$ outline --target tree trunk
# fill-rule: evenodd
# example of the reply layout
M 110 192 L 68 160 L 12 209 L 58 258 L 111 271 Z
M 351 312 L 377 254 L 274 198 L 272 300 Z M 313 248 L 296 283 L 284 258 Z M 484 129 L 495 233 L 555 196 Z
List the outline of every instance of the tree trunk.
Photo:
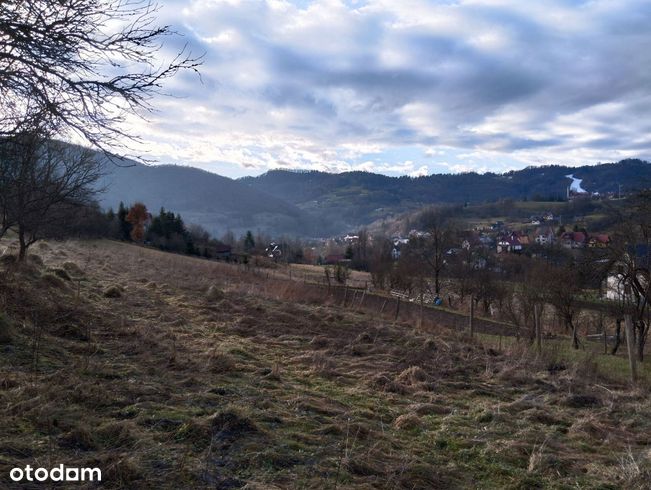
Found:
M 23 261 L 25 260 L 27 252 L 28 244 L 26 243 L 24 230 L 20 226 L 19 229 L 19 252 L 18 261 L 22 262 Z
M 570 320 L 569 324 L 572 332 L 572 344 L 573 348 L 577 350 L 579 349 L 579 345 L 578 334 L 576 326 Z
M 616 322 L 615 343 L 611 352 L 611 355 L 615 355 L 621 343 L 621 319 L 617 319 Z
M 639 363 L 644 361 L 644 350 L 646 338 L 646 326 L 643 320 L 638 321 L 638 328 L 636 340 L 637 344 L 637 355 Z

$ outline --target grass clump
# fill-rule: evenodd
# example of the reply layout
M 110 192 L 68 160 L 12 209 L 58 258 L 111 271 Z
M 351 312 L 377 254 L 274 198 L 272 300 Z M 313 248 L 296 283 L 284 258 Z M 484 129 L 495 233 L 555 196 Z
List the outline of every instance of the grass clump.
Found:
M 84 276 L 84 273 L 80 267 L 75 263 L 70 261 L 67 261 L 63 263 L 62 267 L 69 275 L 77 277 L 81 277 Z
M 46 287 L 50 287 L 56 289 L 62 289 L 66 288 L 66 284 L 64 280 L 60 276 L 53 273 L 48 272 L 41 276 L 41 280 Z
M 215 285 L 211 285 L 208 289 L 205 296 L 207 300 L 212 302 L 217 301 L 218 301 L 224 298 L 224 294 L 222 290 L 218 287 Z
M 72 279 L 70 275 L 66 269 L 62 268 L 56 268 L 52 270 L 52 273 L 58 277 L 66 281 L 71 281 Z
M 236 363 L 234 358 L 229 354 L 218 348 L 215 348 L 210 352 L 208 365 L 211 372 L 216 373 L 227 373 L 233 371 L 236 367 Z
M 122 290 L 119 286 L 115 285 L 111 285 L 105 289 L 103 293 L 104 297 L 109 298 L 120 298 L 122 295 Z

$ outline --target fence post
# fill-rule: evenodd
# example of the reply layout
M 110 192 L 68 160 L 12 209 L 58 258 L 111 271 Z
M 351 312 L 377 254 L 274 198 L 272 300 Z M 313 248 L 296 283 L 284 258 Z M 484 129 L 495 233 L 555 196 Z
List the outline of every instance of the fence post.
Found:
M 534 326 L 536 341 L 536 346 L 539 354 L 542 350 L 542 344 L 541 321 L 541 309 L 538 304 L 534 304 Z
M 626 314 L 625 316 L 626 338 L 628 355 L 631 374 L 631 381 L 635 384 L 637 381 L 637 370 L 635 354 L 634 350 L 634 335 L 633 324 L 632 319 L 630 314 Z
M 607 334 L 606 325 L 604 321 L 603 315 L 603 311 L 599 313 L 599 318 L 602 330 L 604 343 L 604 354 L 607 354 L 608 352 Z
M 388 301 L 388 300 L 389 299 L 385 298 L 380 310 L 380 315 L 382 314 L 385 308 Z
M 470 295 L 470 309 L 469 322 L 469 326 L 470 336 L 474 338 L 474 295 Z
M 421 286 L 420 297 L 420 302 L 419 323 L 419 329 L 422 329 L 423 325 L 424 307 L 424 293 L 422 288 Z

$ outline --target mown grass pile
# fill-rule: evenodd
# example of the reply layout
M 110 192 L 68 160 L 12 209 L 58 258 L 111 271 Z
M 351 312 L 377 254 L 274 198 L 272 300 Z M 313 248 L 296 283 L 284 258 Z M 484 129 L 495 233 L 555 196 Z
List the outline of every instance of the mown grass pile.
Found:
M 0 479 L 9 486 L 9 469 L 27 464 L 48 467 L 58 463 L 102 468 L 105 488 L 291 488 L 643 488 L 651 477 L 651 403 L 647 387 L 634 389 L 599 375 L 588 361 L 577 365 L 512 344 L 504 353 L 444 329 L 420 331 L 361 312 L 347 311 L 311 295 L 303 303 L 295 290 L 282 283 L 256 281 L 241 268 L 110 242 L 50 243 L 38 250 L 40 259 L 19 267 L 10 260 L 2 266 L 5 274 L 0 289 L 0 335 L 8 331 L 0 345 Z

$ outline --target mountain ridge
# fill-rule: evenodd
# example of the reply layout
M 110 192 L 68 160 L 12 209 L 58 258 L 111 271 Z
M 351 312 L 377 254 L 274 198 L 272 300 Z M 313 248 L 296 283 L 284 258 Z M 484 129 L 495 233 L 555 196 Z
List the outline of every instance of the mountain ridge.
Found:
M 116 207 L 120 201 L 127 203 L 139 200 L 155 211 L 162 207 L 178 212 L 188 221 L 200 224 L 217 236 L 230 229 L 239 235 L 247 230 L 258 230 L 272 235 L 329 236 L 353 230 L 378 220 L 429 205 L 492 202 L 505 199 L 564 200 L 571 181 L 568 174 L 582 180 L 581 186 L 589 192 L 608 193 L 628 192 L 651 186 L 651 163 L 642 160 L 628 159 L 619 162 L 573 167 L 558 165 L 533 166 L 500 174 L 491 172 L 485 173 L 434 174 L 420 177 L 399 176 L 393 177 L 362 171 L 331 173 L 317 171 L 271 170 L 259 176 L 234 179 L 194 167 L 178 165 L 145 165 L 137 163 L 124 167 L 107 164 L 108 173 L 99 184 L 108 188 L 99 201 L 103 207 Z

